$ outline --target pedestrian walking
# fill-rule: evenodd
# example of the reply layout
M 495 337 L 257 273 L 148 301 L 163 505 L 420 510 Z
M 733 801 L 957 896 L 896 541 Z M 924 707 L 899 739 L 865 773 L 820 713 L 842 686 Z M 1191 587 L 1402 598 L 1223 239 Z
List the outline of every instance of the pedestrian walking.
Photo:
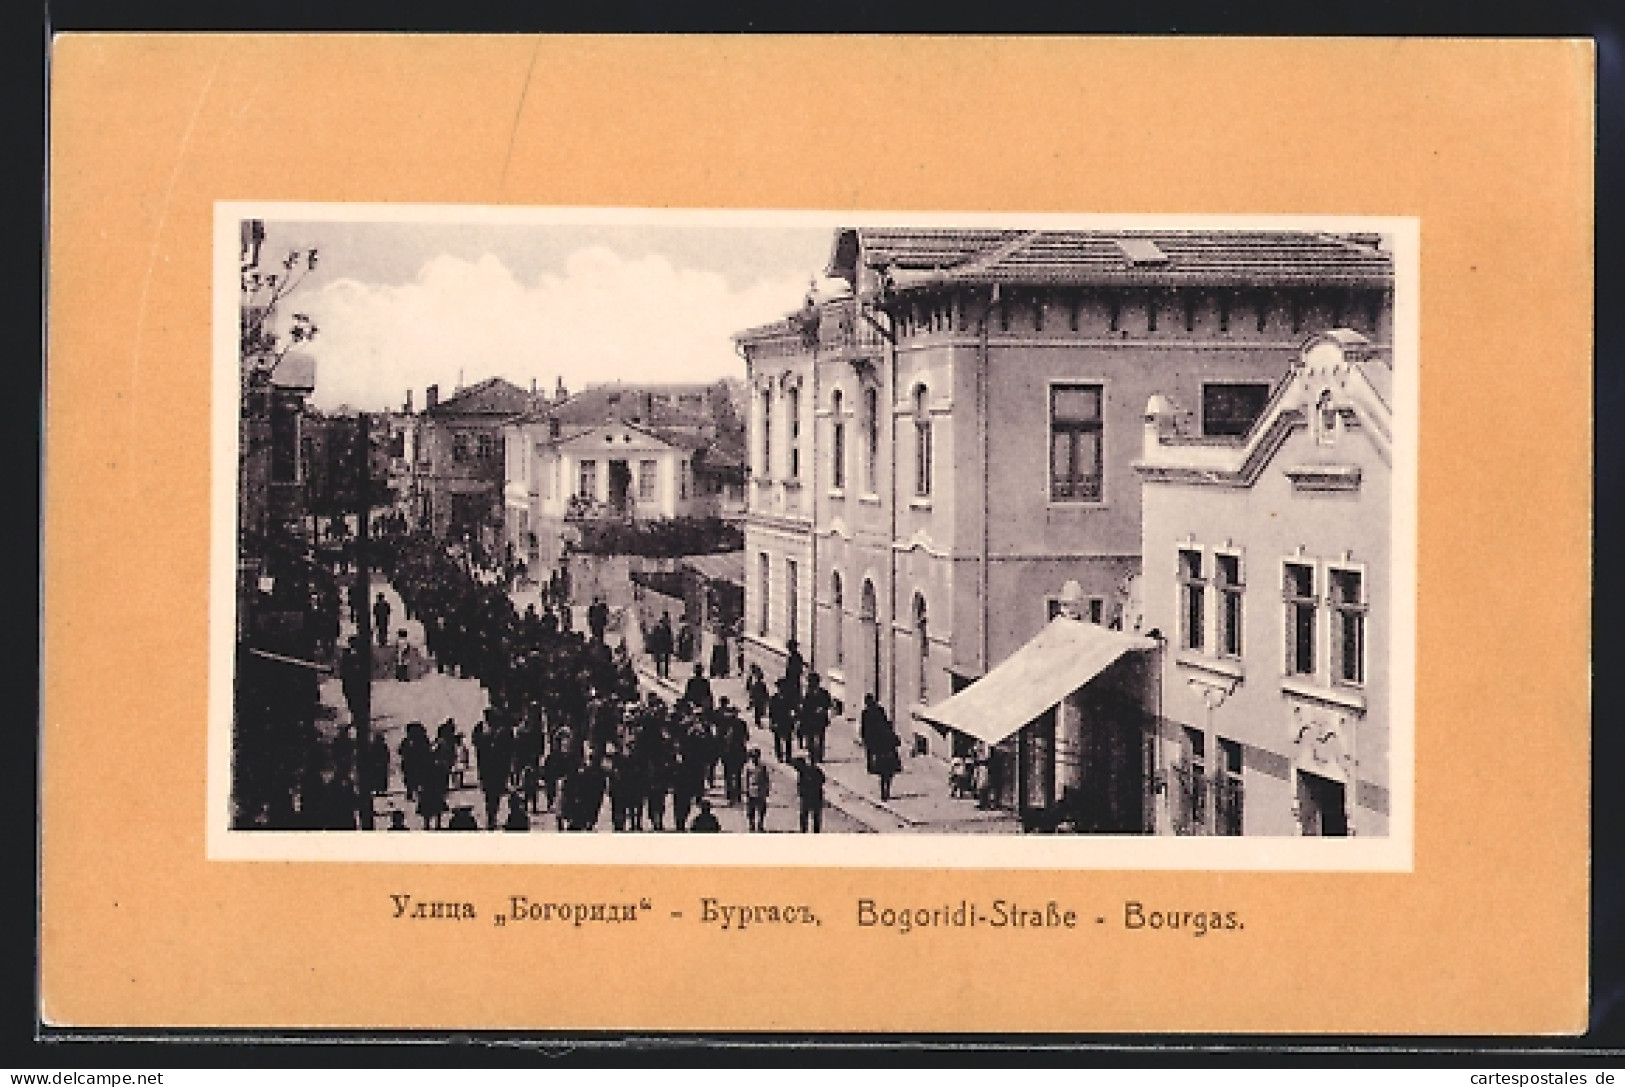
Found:
M 390 627 L 389 623 L 391 612 L 391 607 L 383 593 L 379 591 L 372 606 L 376 643 L 379 648 L 384 648 L 388 643 Z
M 752 747 L 748 754 L 748 761 L 744 771 L 744 787 L 748 830 L 754 832 L 766 832 L 765 821 L 771 789 L 771 776 L 767 766 L 763 764 L 760 749 Z
M 899 752 L 901 742 L 887 714 L 874 695 L 865 694 L 865 705 L 860 717 L 860 737 L 865 749 L 868 772 L 880 778 L 880 799 L 890 800 L 892 779 L 902 770 Z
M 801 833 L 821 833 L 821 828 L 826 776 L 823 770 L 808 758 L 797 757 L 792 764 L 797 774 L 797 790 L 799 806 L 799 825 Z
M 693 667 L 692 674 L 686 684 L 683 697 L 700 712 L 709 713 L 713 708 L 713 693 L 709 682 L 704 675 L 703 666 L 697 663 Z
M 728 703 L 728 699 L 722 699 L 723 707 L 727 711 L 721 719 L 721 759 L 724 775 L 724 791 L 727 804 L 734 807 L 743 801 L 743 771 L 748 758 L 748 731 L 744 722 Z
M 655 663 L 657 676 L 662 679 L 670 679 L 670 664 L 674 646 L 673 634 L 669 612 L 663 612 L 649 633 L 647 640 L 647 647 Z
M 782 763 L 789 761 L 793 754 L 793 745 L 795 726 L 795 717 L 791 702 L 782 684 L 770 697 L 768 710 L 770 726 L 774 737 L 775 760 Z
M 524 832 L 530 830 L 530 822 L 527 803 L 522 793 L 516 791 L 509 794 L 507 805 L 507 813 L 503 825 L 504 831 L 515 832 Z
M 702 798 L 699 802 L 699 810 L 690 827 L 691 832 L 698 833 L 716 833 L 721 831 L 721 826 L 708 801 Z
M 763 673 L 759 665 L 751 663 L 745 689 L 756 728 L 762 728 L 769 706 L 770 696 Z
M 782 682 L 787 687 L 787 692 L 798 709 L 801 695 L 801 684 L 806 665 L 796 640 L 791 638 L 786 644 L 787 654 Z
M 406 682 L 410 680 L 410 656 L 411 648 L 409 642 L 408 632 L 404 627 L 397 631 L 396 643 L 394 648 L 395 664 L 395 677 L 398 682 Z
M 832 700 L 827 690 L 822 686 L 819 674 L 814 672 L 809 674 L 806 692 L 801 701 L 799 717 L 799 729 L 801 741 L 809 759 L 815 763 L 824 761 L 826 735 L 832 710 Z

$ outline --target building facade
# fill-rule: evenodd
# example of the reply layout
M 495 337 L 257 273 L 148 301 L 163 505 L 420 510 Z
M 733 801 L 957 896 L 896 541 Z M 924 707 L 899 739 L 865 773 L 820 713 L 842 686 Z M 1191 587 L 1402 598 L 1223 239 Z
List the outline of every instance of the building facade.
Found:
M 1163 397 L 1148 404 L 1140 473 L 1144 482 L 1144 623 L 1162 633 L 1159 756 L 1165 790 L 1159 828 L 1167 832 L 1263 835 L 1383 835 L 1389 821 L 1392 468 L 1393 444 L 1391 353 L 1357 332 L 1339 329 L 1312 338 L 1256 425 L 1242 439 L 1205 444 L 1171 431 Z
M 504 455 L 504 423 L 534 406 L 531 394 L 502 378 L 490 378 L 440 401 L 437 386 L 428 387 L 424 410 L 417 416 L 413 446 L 416 459 L 415 484 L 418 523 L 440 540 L 470 539 L 492 553 L 500 547 L 503 523 Z
M 1062 586 L 1076 582 L 1085 619 L 1119 627 L 1136 598 L 1142 543 L 1139 458 L 1143 406 L 1158 391 L 1183 408 L 1185 429 L 1217 438 L 1246 430 L 1288 369 L 1305 334 L 1350 324 L 1383 343 L 1391 336 L 1392 260 L 1373 237 L 1296 233 L 1188 231 L 1048 231 L 860 228 L 837 230 L 827 273 L 845 286 L 775 323 L 735 336 L 747 362 L 751 475 L 746 537 L 746 654 L 775 670 L 792 636 L 851 713 L 875 692 L 915 751 L 946 756 L 973 744 L 973 737 L 927 724 L 924 710 L 986 674 L 1034 637 L 1060 612 Z
M 505 457 L 503 497 L 506 540 L 536 570 L 556 565 L 570 539 L 572 522 L 608 518 L 632 521 L 734 515 L 742 509 L 743 472 L 737 450 L 743 446 L 742 433 L 730 433 L 730 411 L 718 411 L 718 398 L 728 394 L 717 386 L 696 384 L 629 386 L 619 384 L 591 387 L 564 401 L 511 418 L 503 426 Z

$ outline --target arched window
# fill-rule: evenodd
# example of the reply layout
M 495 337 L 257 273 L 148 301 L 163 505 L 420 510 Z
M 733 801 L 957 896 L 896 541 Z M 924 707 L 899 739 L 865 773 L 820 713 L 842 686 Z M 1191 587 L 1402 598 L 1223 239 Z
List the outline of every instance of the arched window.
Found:
M 923 595 L 916 594 L 914 601 L 914 622 L 918 648 L 917 696 L 921 703 L 928 701 L 929 691 L 928 686 L 929 664 L 929 638 L 926 602 Z
M 843 394 L 838 388 L 831 395 L 831 473 L 832 487 L 837 490 L 844 490 L 846 483 L 845 422 L 843 416 Z
M 769 629 L 770 613 L 770 559 L 766 551 L 758 554 L 758 571 L 757 575 L 758 597 L 757 634 L 762 637 L 766 637 Z
M 880 443 L 879 430 L 879 411 L 878 388 L 871 386 L 864 390 L 864 415 L 863 424 L 865 443 L 865 492 L 871 494 L 877 493 L 878 463 Z
M 915 386 L 913 403 L 916 454 L 915 471 L 915 494 L 919 497 L 930 497 L 932 484 L 932 430 L 928 407 L 928 393 L 924 384 Z
M 844 665 L 844 615 L 843 586 L 841 574 L 837 571 L 832 573 L 831 587 L 832 623 L 832 644 L 834 664 L 838 667 Z

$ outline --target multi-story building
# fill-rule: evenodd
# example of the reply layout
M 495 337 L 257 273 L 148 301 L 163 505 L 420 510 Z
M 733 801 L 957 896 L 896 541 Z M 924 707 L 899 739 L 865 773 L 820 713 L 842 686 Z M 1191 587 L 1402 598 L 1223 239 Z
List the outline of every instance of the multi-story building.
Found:
M 502 429 L 507 420 L 528 410 L 534 402 L 530 393 L 498 376 L 459 390 L 444 402 L 438 398 L 438 386 L 428 386 L 424 410 L 417 416 L 415 441 L 418 522 L 440 540 L 468 538 L 494 554 L 500 543 L 503 515 L 504 458 Z
M 1313 337 L 1255 425 L 1241 438 L 1208 442 L 1171 432 L 1166 399 L 1154 397 L 1148 407 L 1140 472 L 1144 483 L 1144 624 L 1162 633 L 1159 763 L 1166 800 L 1159 828 L 1177 833 L 1304 835 L 1386 834 L 1389 816 L 1391 606 L 1393 586 L 1390 504 L 1394 438 L 1391 355 L 1356 332 L 1341 329 Z
M 728 392 L 719 386 L 698 384 L 630 386 L 616 383 L 589 388 L 566 400 L 513 417 L 502 427 L 506 456 L 504 494 L 506 539 L 534 569 L 546 569 L 559 561 L 572 521 L 602 518 L 645 520 L 729 515 L 742 505 L 741 428 L 734 425 Z
M 1184 408 L 1187 429 L 1217 439 L 1247 431 L 1310 332 L 1350 325 L 1382 343 L 1390 339 L 1392 260 L 1375 236 L 1253 231 L 1055 231 L 855 228 L 837 230 L 827 274 L 844 282 L 840 297 L 810 299 L 797 314 L 735 336 L 748 366 L 751 475 L 746 537 L 746 654 L 775 671 L 792 637 L 853 714 L 864 693 L 876 692 L 916 751 L 946 755 L 974 737 L 928 725 L 924 710 L 984 675 L 1034 637 L 1060 611 L 1062 586 L 1077 583 L 1079 614 L 1104 625 L 1122 625 L 1141 568 L 1140 437 L 1144 404 L 1157 391 Z

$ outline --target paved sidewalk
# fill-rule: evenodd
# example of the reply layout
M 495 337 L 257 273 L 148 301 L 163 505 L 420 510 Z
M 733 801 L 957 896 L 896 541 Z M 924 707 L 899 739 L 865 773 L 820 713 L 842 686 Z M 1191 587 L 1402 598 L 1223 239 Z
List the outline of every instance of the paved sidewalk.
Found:
M 945 764 L 928 756 L 915 757 L 905 754 L 903 771 L 894 778 L 891 798 L 879 800 L 879 779 L 867 772 L 865 753 L 857 735 L 857 722 L 850 718 L 835 718 L 826 736 L 826 759 L 820 764 L 826 773 L 826 803 L 877 833 L 1020 833 L 1018 817 L 1007 811 L 978 809 L 973 800 L 951 797 Z M 751 730 L 751 744 L 760 747 L 769 766 L 775 770 L 775 790 L 794 790 L 794 770 L 773 760 L 773 738 L 771 730 L 754 728 L 741 676 L 709 680 L 715 698 L 727 697 L 741 712 Z M 652 660 L 643 655 L 635 624 L 631 622 L 627 640 L 643 686 L 672 701 L 679 697 L 694 665 L 673 661 L 670 680 L 659 679 Z

